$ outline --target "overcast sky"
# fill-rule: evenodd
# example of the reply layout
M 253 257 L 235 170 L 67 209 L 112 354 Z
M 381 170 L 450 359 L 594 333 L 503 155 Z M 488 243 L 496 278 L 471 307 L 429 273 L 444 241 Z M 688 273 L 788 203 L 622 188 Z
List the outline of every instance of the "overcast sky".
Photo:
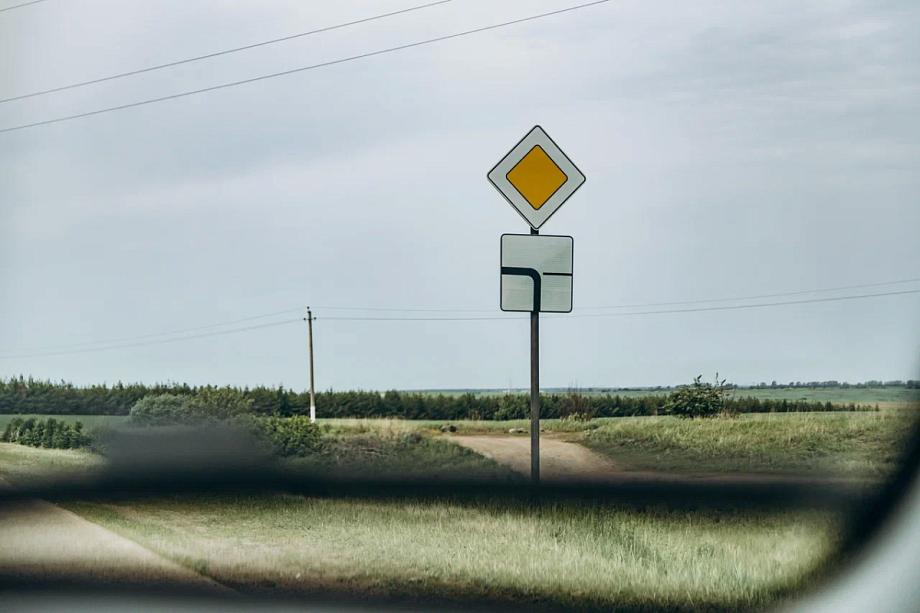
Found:
M 524 319 L 426 322 L 336 320 L 332 317 L 499 317 L 499 235 L 528 228 L 486 180 L 486 173 L 534 124 L 540 124 L 587 176 L 587 182 L 541 231 L 575 237 L 574 312 L 542 320 L 542 382 L 547 386 L 671 385 L 717 372 L 734 382 L 913 378 L 920 368 L 920 294 L 752 309 L 603 317 L 590 307 L 716 299 L 920 278 L 920 37 L 920 5 L 915 2 L 651 2 L 619 0 L 545 19 L 228 89 L 0 135 L 0 373 L 88 383 L 126 381 L 308 386 L 307 329 L 303 322 L 172 343 L 38 357 L 17 357 L 55 348 L 197 327 L 315 305 L 316 387 L 344 389 L 499 387 L 528 385 L 529 327 Z M 425 4 L 425 0 L 372 1 L 52 0 L 0 14 L 0 99 Z M 46 96 L 0 104 L 0 129 L 277 72 L 437 37 L 579 4 L 579 0 L 455 0 L 440 6 L 236 54 Z M 788 300 L 919 289 L 914 283 L 778 298 Z M 328 307 L 483 310 L 453 313 L 344 311 Z M 303 310 L 197 333 L 297 319 Z M 669 309 L 766 302 L 754 300 L 659 308 Z

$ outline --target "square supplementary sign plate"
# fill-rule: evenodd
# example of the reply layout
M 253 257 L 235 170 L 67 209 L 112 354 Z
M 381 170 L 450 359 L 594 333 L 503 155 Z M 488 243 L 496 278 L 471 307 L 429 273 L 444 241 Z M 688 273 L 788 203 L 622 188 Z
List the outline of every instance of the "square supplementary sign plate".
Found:
M 487 175 L 489 180 L 497 189 L 534 229 L 539 229 L 552 214 L 585 182 L 586 178 L 552 140 L 540 126 L 535 126 Z
M 572 311 L 573 275 L 573 238 L 568 236 L 503 234 L 501 238 L 501 309 L 505 311 L 567 313 Z

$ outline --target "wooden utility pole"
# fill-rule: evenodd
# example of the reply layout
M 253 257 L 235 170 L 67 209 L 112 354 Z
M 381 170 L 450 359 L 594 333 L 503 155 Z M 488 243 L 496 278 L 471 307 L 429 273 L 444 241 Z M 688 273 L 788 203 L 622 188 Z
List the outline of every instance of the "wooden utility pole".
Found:
M 313 340 L 312 327 L 313 318 L 311 310 L 308 307 L 308 317 L 307 317 L 309 333 L 309 352 L 310 374 L 310 417 L 311 423 L 315 423 L 316 418 L 315 403 L 314 376 Z
M 539 375 L 539 311 L 531 311 L 531 422 L 530 426 L 531 436 L 531 471 L 532 483 L 535 487 L 540 482 L 540 455 L 539 451 L 540 437 L 540 398 Z M 538 230 L 531 228 L 530 233 L 534 235 L 539 234 Z

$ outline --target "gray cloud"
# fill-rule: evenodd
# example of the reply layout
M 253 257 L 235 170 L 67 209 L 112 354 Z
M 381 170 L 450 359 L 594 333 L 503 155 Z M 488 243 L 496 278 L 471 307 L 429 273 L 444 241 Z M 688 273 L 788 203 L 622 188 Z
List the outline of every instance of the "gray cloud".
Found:
M 0 158 L 5 168 L 0 213 L 0 349 L 27 349 L 202 325 L 305 305 L 498 309 L 498 235 L 526 229 L 485 180 L 485 173 L 534 123 L 542 124 L 587 175 L 588 183 L 544 230 L 576 237 L 575 315 L 586 306 L 716 298 L 917 277 L 918 149 L 918 9 L 911 3 L 769 3 L 665 3 L 619 2 L 511 28 L 186 99 L 0 136 Z M 911 377 L 917 372 L 918 298 L 909 296 L 769 309 L 632 317 L 548 319 L 544 325 L 544 382 L 606 385 L 674 383 L 717 370 L 736 381 Z M 164 2 L 140 7 L 50 7 L 0 18 L 0 40 L 13 51 L 0 58 L 3 93 L 20 93 L 255 41 L 412 5 L 406 2 L 281 4 L 241 7 Z M 436 387 L 525 385 L 527 379 L 527 331 L 525 322 L 377 322 L 323 321 L 342 312 L 317 310 L 317 374 L 319 387 Z M 562 1 L 465 2 L 211 62 L 0 107 L 0 125 L 7 126 L 283 70 L 566 6 Z M 306 384 L 305 330 L 295 325 L 173 344 L 68 356 L 0 361 L 0 372 L 72 379 Z

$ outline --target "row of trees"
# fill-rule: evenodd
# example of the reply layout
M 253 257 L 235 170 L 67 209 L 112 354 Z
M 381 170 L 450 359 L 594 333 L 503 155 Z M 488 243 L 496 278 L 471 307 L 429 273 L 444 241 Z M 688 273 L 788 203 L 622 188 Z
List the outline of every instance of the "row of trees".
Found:
M 26 419 L 18 417 L 11 420 L 0 437 L 0 442 L 15 443 L 35 447 L 58 449 L 75 449 L 90 446 L 91 438 L 84 432 L 82 423 L 78 421 L 72 424 L 51 418 L 43 419 L 30 418 Z
M 137 402 L 146 397 L 166 394 L 185 397 L 206 397 L 218 394 L 224 403 L 228 395 L 245 400 L 248 414 L 286 417 L 309 414 L 309 395 L 280 387 L 237 388 L 193 387 L 184 384 L 91 386 L 82 388 L 66 383 L 58 384 L 19 378 L 0 382 L 0 414 L 93 415 L 127 415 Z M 529 396 L 522 394 L 488 396 L 469 393 L 456 396 L 437 395 L 392 391 L 384 393 L 368 391 L 329 392 L 316 394 L 317 413 L 322 417 L 347 418 L 395 417 L 409 419 L 449 420 L 468 419 L 521 419 L 529 415 Z M 567 393 L 542 394 L 541 416 L 557 419 L 575 413 L 598 417 L 664 414 L 667 395 L 628 397 L 617 395 L 587 395 Z M 725 400 L 725 410 L 734 413 L 859 410 L 855 404 L 846 406 L 806 401 L 772 400 L 740 397 Z

